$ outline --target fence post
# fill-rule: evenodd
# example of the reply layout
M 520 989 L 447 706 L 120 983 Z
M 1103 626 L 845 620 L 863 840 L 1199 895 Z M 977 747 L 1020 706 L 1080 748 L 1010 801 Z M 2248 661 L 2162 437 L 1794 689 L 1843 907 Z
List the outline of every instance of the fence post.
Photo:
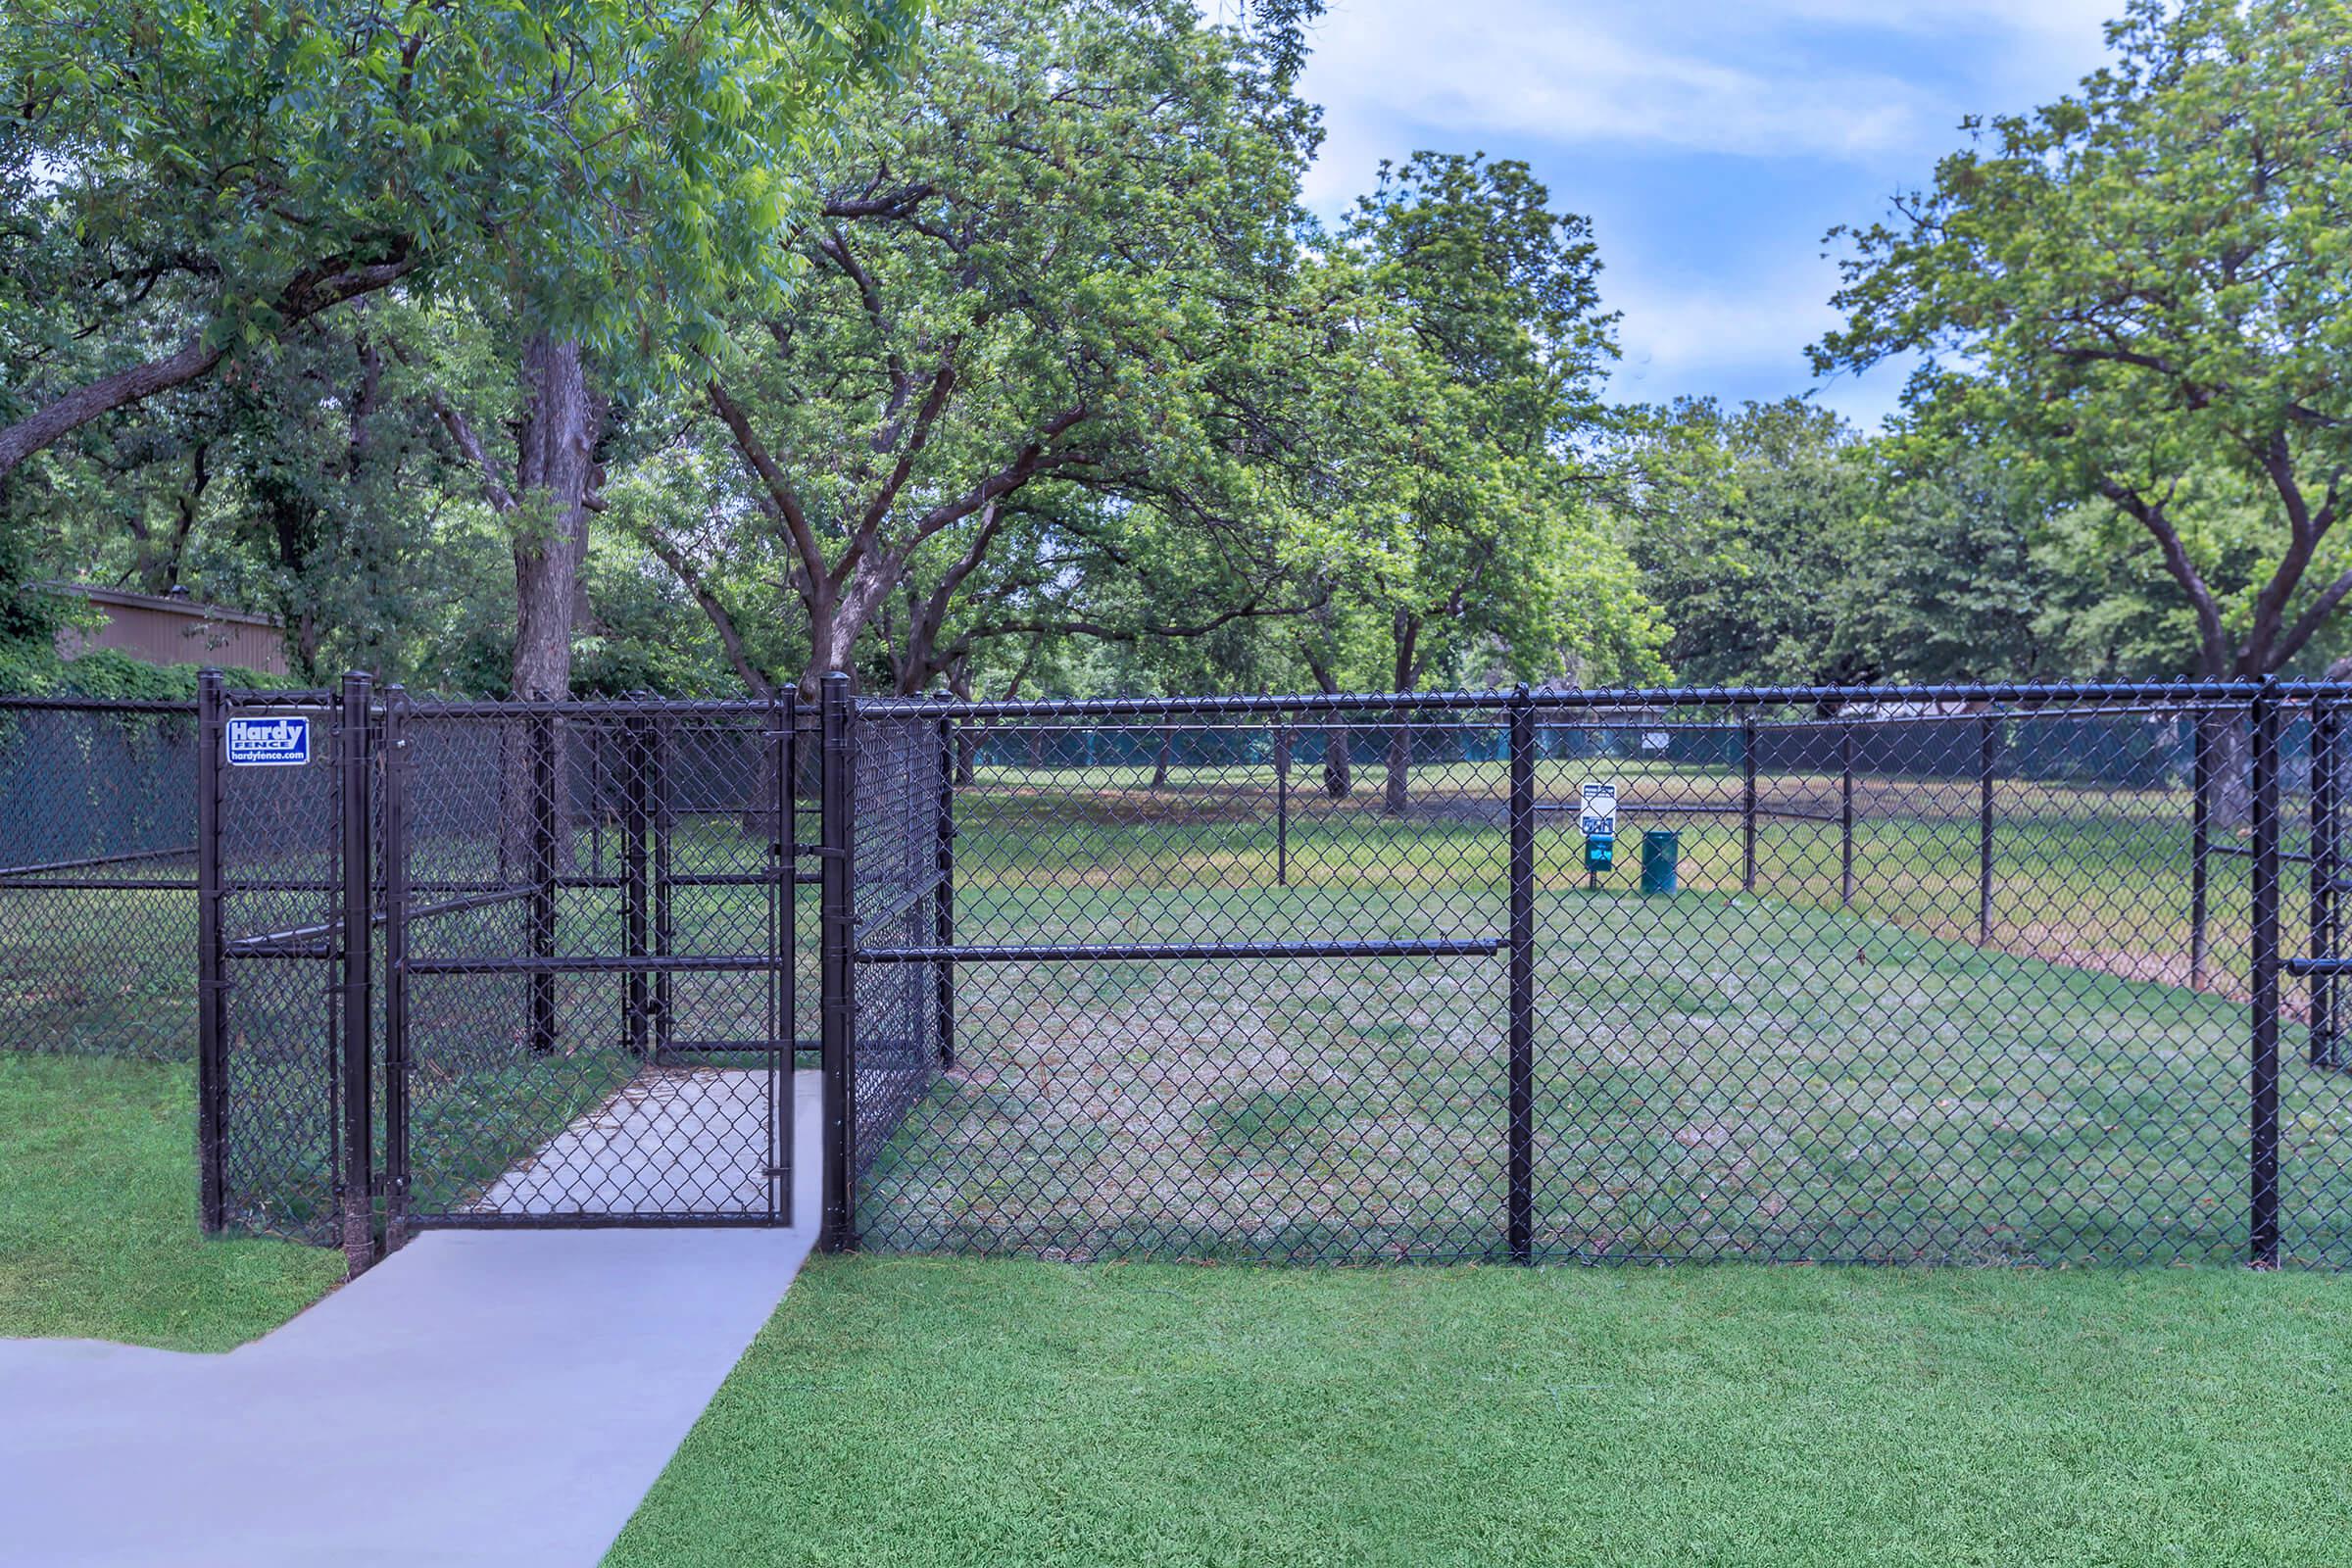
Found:
M 956 720 L 944 716 L 938 723 L 938 760 L 939 781 L 936 822 L 934 943 L 942 951 L 955 947 L 954 890 L 955 793 L 956 749 Z M 942 956 L 934 964 L 936 1023 L 939 1064 L 946 1069 L 956 1065 L 955 1027 L 955 967 L 953 959 Z M 942 703 L 953 701 L 953 694 L 944 690 L 937 695 Z
M 794 940 L 798 859 L 794 828 L 796 694 L 789 687 L 780 694 L 771 687 L 768 693 L 763 762 L 770 788 L 767 864 L 769 878 L 767 1008 L 768 1181 L 771 1218 L 788 1227 L 795 1222 L 795 1162 L 797 1132 L 795 978 L 798 945 Z M 756 784 L 752 804 L 758 805 Z
M 350 672 L 343 677 L 338 706 L 337 748 L 340 792 L 339 944 L 343 1092 L 342 1245 L 350 1272 L 356 1276 L 372 1262 L 374 1243 L 372 1135 L 373 1110 L 371 1046 L 372 878 L 369 858 L 371 818 L 371 680 L 365 672 Z
M 2278 1110 L 2279 863 L 2278 716 L 2277 700 L 2267 683 L 2251 704 L 2253 798 L 2253 856 L 2251 963 L 2250 1264 L 2258 1268 L 2276 1268 L 2279 1253 L 2278 1168 Z
M 651 823 L 650 792 L 653 750 L 649 737 L 652 720 L 634 711 L 623 720 L 621 851 L 623 891 L 624 953 L 632 959 L 646 958 L 650 950 L 649 838 Z M 649 979 L 644 970 L 632 968 L 623 980 L 623 1011 L 627 1050 L 634 1056 L 645 1057 L 650 1048 Z
M 380 851 L 384 893 L 383 1119 L 385 1141 L 383 1166 L 384 1249 L 387 1254 L 405 1243 L 410 1183 L 407 927 L 409 906 L 406 688 L 396 684 L 385 688 L 381 747 Z
M 532 808 L 530 879 L 528 917 L 531 957 L 552 960 L 556 953 L 557 902 L 557 798 L 556 720 L 551 710 L 541 710 L 529 721 Z M 532 973 L 528 984 L 530 1050 L 536 1055 L 553 1054 L 556 1042 L 556 976 L 543 968 Z
M 2312 959 L 2325 961 L 2336 957 L 2338 922 L 2338 879 L 2340 875 L 2340 849 L 2337 817 L 2340 786 L 2336 754 L 2338 721 L 2334 708 L 2323 699 L 2314 699 L 2311 708 L 2310 835 L 2311 839 L 2309 943 Z M 2337 1043 L 2338 1028 L 2334 1013 L 2335 975 L 2317 965 L 2310 975 L 2309 1059 L 2313 1065 L 2329 1069 L 2338 1065 Z
M 1849 718 L 1841 721 L 1839 729 L 1839 754 L 1841 780 L 1840 827 L 1841 845 L 1840 907 L 1849 906 L 1853 889 L 1854 815 L 1853 725 Z
M 671 772 L 676 725 L 666 714 L 656 717 L 651 730 L 651 776 L 649 795 L 652 838 L 653 951 L 656 958 L 666 958 L 673 953 L 675 942 L 672 871 L 672 842 L 675 815 Z M 655 1059 L 664 1058 L 675 1039 L 674 975 L 668 967 L 658 967 L 653 977 L 652 1002 Z
M 2210 728 L 2216 717 L 2211 710 L 2197 710 L 2191 713 L 2191 752 L 2190 984 L 2193 991 L 2203 991 L 2208 965 L 2208 939 L 2210 807 L 2212 768 Z
M 1757 726 L 1753 711 L 1741 714 L 1742 791 L 1741 805 L 1742 822 L 1742 891 L 1751 894 L 1755 891 L 1757 864 L 1757 808 L 1758 804 L 1756 748 Z
M 840 1251 L 855 1243 L 852 1148 L 854 1078 L 853 863 L 854 757 L 849 680 L 845 673 L 831 672 L 822 680 L 820 820 L 821 852 L 820 942 L 821 1036 L 825 1138 L 823 1164 L 824 1206 L 820 1244 L 828 1251 Z
M 223 1168 L 225 1106 L 222 1014 L 225 1004 L 222 946 L 222 900 L 220 829 L 221 773 L 220 755 L 225 681 L 220 670 L 207 668 L 199 673 L 197 720 L 198 967 L 198 1149 L 200 1167 L 200 1209 L 203 1230 L 217 1234 L 224 1225 Z
M 1989 946 L 1992 942 L 1994 882 L 1994 785 L 1998 739 L 1997 710 L 1989 706 L 1980 720 L 1979 798 L 1979 945 Z
M 1535 941 L 1534 797 L 1534 707 L 1524 683 L 1513 693 L 1508 710 L 1510 802 L 1509 836 L 1507 1239 L 1511 1261 L 1525 1265 L 1532 1259 L 1533 1206 L 1534 950 Z

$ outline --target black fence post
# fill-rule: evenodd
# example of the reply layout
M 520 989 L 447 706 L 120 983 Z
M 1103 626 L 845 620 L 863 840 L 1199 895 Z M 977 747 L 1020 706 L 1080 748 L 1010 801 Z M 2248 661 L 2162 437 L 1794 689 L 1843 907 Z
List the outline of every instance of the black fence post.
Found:
M 674 804 L 672 770 L 675 736 L 675 722 L 665 714 L 655 719 L 651 732 L 649 804 L 652 838 L 653 953 L 658 959 L 672 956 L 675 944 L 673 867 Z M 651 1003 L 656 1059 L 665 1058 L 675 1038 L 675 975 L 664 965 L 654 974 Z
M 1534 1013 L 1535 1007 L 1534 710 L 1528 688 L 1522 684 L 1513 694 L 1509 710 L 1509 857 L 1507 1237 L 1510 1259 L 1522 1265 L 1531 1261 L 1533 1233 Z
M 2310 838 L 2311 842 L 2309 950 L 2316 963 L 2310 975 L 2309 1059 L 2313 1065 L 2330 1069 L 2338 1065 L 2338 1027 L 2333 1004 L 2337 979 L 2326 963 L 2338 956 L 2338 885 L 2340 874 L 2338 744 L 2336 709 L 2322 698 L 2311 704 Z
M 1997 710 L 1989 708 L 1979 721 L 1979 908 L 1978 939 L 1980 946 L 1990 946 L 1993 932 L 1994 865 L 1994 785 L 1999 732 Z
M 1850 906 L 1853 888 L 1854 841 L 1854 808 L 1853 723 L 1848 719 L 1841 721 L 1839 729 L 1839 756 L 1841 783 L 1840 826 L 1841 840 L 1840 907 Z
M 2253 856 L 2251 958 L 2250 1265 L 2275 1269 L 2279 1257 L 2278 1149 L 2279 864 L 2278 713 L 2277 700 L 2267 689 L 2251 701 Z
M 528 916 L 531 957 L 549 961 L 556 956 L 558 849 L 557 844 L 558 780 L 556 717 L 543 711 L 529 718 L 532 809 L 530 886 Z M 557 1033 L 557 977 L 543 968 L 528 977 L 530 1052 L 546 1056 L 554 1053 Z
M 823 679 L 821 716 L 821 870 L 820 924 L 821 1037 L 825 1138 L 823 1168 L 824 1205 L 820 1244 L 826 1251 L 839 1251 L 855 1244 L 852 1144 L 855 1083 L 851 1057 L 854 1051 L 853 881 L 854 739 L 848 675 L 834 671 Z
M 1742 764 L 1741 817 L 1742 821 L 1742 892 L 1753 894 L 1756 885 L 1758 799 L 1756 744 L 1758 728 L 1754 714 L 1750 711 L 1742 714 L 1740 726 Z
M 770 1216 L 787 1227 L 794 1222 L 797 1114 L 794 967 L 799 948 L 794 940 L 798 862 L 794 829 L 795 693 L 789 688 L 780 694 L 770 688 L 766 712 L 763 760 L 770 794 L 767 867 L 769 877 L 766 1084 L 768 1095 L 768 1185 Z
M 223 1161 L 226 1083 L 222 1014 L 226 999 L 223 970 L 222 891 L 220 821 L 221 801 L 220 748 L 223 727 L 224 678 L 219 669 L 201 670 L 198 682 L 197 743 L 198 1025 L 197 1095 L 201 1222 L 206 1233 L 219 1233 L 224 1226 Z
M 2204 990 L 2209 958 L 2208 927 L 2210 837 L 2210 799 L 2213 785 L 2211 728 L 2220 716 L 2212 710 L 2200 710 L 2191 713 L 2190 925 L 2190 986 L 2195 992 Z M 2235 722 L 2233 713 L 2227 721 Z
M 943 716 L 938 725 L 938 799 L 936 821 L 934 943 L 943 952 L 955 947 L 954 891 L 955 794 L 956 765 L 956 721 Z M 955 967 L 953 958 L 942 956 L 934 965 L 936 1022 L 939 1064 L 952 1069 L 956 1062 L 955 1026 Z M 942 702 L 952 701 L 952 694 L 944 691 L 938 694 Z
M 650 952 L 651 915 L 649 878 L 653 747 L 650 737 L 652 719 L 633 712 L 623 719 L 621 855 L 622 859 L 624 951 L 631 959 L 643 959 Z M 633 968 L 623 979 L 623 1012 L 627 1051 L 638 1057 L 650 1051 L 650 983 L 644 970 Z
M 406 1243 L 411 1173 L 409 1104 L 408 972 L 409 851 L 407 693 L 398 683 L 384 689 L 381 745 L 380 857 L 383 893 L 384 1040 L 382 1057 L 384 1250 L 388 1253 Z
M 357 1276 L 372 1262 L 374 1248 L 372 1131 L 373 1109 L 371 1045 L 372 877 L 369 858 L 371 819 L 371 680 L 366 673 L 350 672 L 343 677 L 337 712 L 337 759 L 340 790 L 339 942 L 342 1060 L 343 1157 L 341 1216 L 342 1244 L 350 1273 Z

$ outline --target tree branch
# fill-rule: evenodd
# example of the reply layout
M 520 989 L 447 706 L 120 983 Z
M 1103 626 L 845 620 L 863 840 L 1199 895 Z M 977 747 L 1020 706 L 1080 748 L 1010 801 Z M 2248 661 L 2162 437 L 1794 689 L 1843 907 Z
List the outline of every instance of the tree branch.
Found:
M 63 395 L 17 423 L 0 430 L 0 474 L 7 474 L 36 452 L 105 414 L 175 388 L 208 373 L 226 357 L 227 347 L 208 347 L 198 334 L 171 354 L 129 368 Z M 273 305 L 284 330 L 342 302 L 391 285 L 422 262 L 402 243 L 395 247 L 392 260 L 362 266 L 337 257 L 296 275 L 282 288 Z

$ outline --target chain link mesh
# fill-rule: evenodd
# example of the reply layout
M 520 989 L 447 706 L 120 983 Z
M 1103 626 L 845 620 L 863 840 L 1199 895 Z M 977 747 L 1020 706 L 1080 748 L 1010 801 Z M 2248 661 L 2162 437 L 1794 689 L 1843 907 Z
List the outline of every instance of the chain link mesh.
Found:
M 195 1052 L 196 727 L 194 704 L 70 703 L 0 699 L 0 1050 L 190 1060 Z
M 859 1117 L 856 1231 L 865 1247 L 1069 1257 L 1684 1259 L 1904 1262 L 2174 1262 L 2262 1255 L 2263 1016 L 2277 1031 L 2276 1200 L 2287 1262 L 2346 1262 L 2352 1109 L 2312 1015 L 2329 994 L 2330 919 L 2341 799 L 2316 767 L 2310 701 L 2155 687 L 2012 696 L 1843 693 L 993 705 L 860 704 L 857 732 L 857 1052 L 897 1062 L 927 985 L 953 964 L 952 1064 L 900 1077 L 888 1118 Z M 955 828 L 951 941 L 901 918 L 925 883 L 912 734 L 946 720 Z M 1588 869 L 1584 786 L 1614 787 L 1617 834 L 1606 869 Z M 1512 787 L 1515 710 L 1526 780 Z
M 340 760 L 345 740 L 332 693 L 237 693 L 224 696 L 221 720 L 289 717 L 308 721 L 310 761 L 300 766 L 216 766 L 209 770 L 217 816 L 221 968 L 219 1164 L 222 1222 L 230 1227 L 326 1244 L 337 1239 L 342 1122 L 341 906 L 342 887 Z
M 391 888 L 405 981 L 398 1146 L 408 1157 L 395 1182 L 405 1222 L 482 1225 L 621 1220 L 768 1221 L 782 1214 L 786 1158 L 793 901 L 787 861 L 785 751 L 776 710 L 760 704 L 703 705 L 616 702 L 537 705 L 525 711 L 494 705 L 398 704 L 390 752 L 404 848 Z

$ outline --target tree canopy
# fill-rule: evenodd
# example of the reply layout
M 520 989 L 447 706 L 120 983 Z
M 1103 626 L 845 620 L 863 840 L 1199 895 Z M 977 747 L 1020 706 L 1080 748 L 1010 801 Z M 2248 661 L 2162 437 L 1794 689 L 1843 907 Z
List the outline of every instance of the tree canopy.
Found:
M 1815 349 L 1818 368 L 1864 367 L 1898 353 L 1923 356 L 1910 397 L 1925 438 L 2009 446 L 2063 495 L 2107 503 L 2140 528 L 2191 617 L 2193 669 L 2206 676 L 2260 676 L 2295 661 L 2352 593 L 2352 559 L 2335 533 L 2352 435 L 2352 328 L 2343 310 L 2345 262 L 2352 257 L 2352 11 L 2338 0 L 2134 0 L 2109 32 L 2116 62 L 2085 79 L 2080 91 L 2034 112 L 1973 122 L 1979 143 L 1942 161 L 1932 188 L 1898 200 L 1890 220 L 1852 232 L 1838 303 L 1849 321 Z M 2242 572 L 2199 498 L 2247 493 L 2264 494 L 2258 571 Z

